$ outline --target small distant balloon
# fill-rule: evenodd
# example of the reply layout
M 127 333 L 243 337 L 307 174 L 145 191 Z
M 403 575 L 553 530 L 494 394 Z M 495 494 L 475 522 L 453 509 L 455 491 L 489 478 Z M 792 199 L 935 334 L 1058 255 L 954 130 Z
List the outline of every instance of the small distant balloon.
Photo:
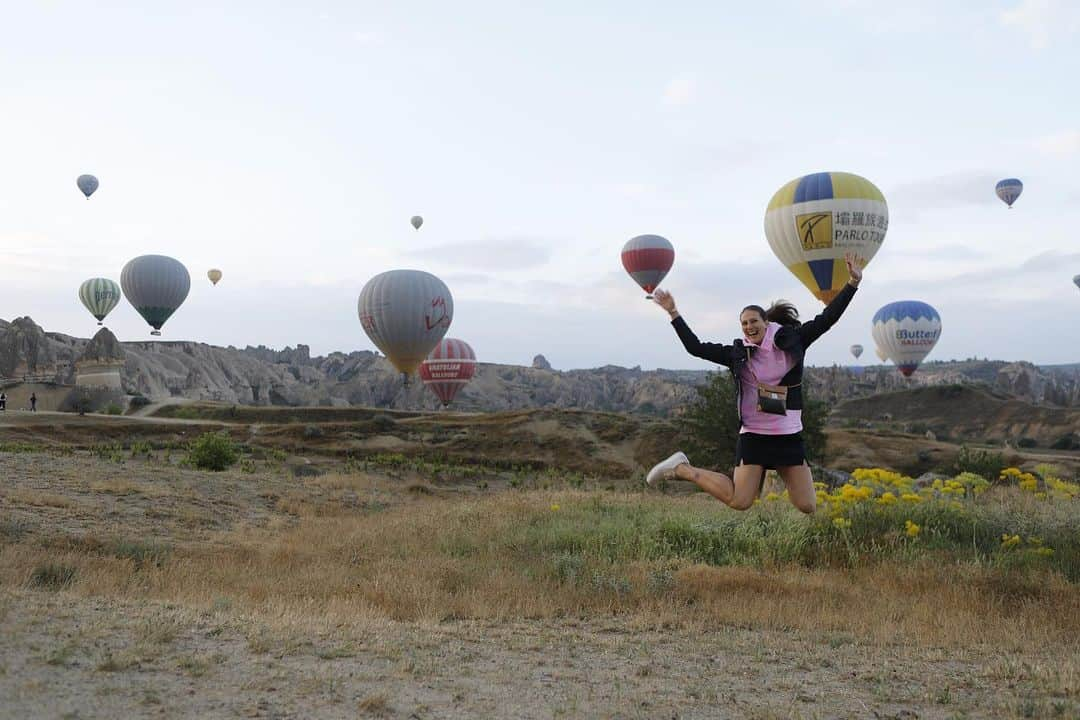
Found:
M 924 302 L 911 300 L 893 302 L 880 308 L 874 316 L 872 332 L 875 343 L 888 355 L 905 377 L 912 375 L 925 357 L 929 354 L 940 338 L 942 327 L 941 317 L 933 307 Z
M 1023 190 L 1023 184 L 1019 179 L 1013 178 L 1007 178 L 998 182 L 995 189 L 996 195 L 1011 208 L 1013 204 L 1019 197 Z
M 105 278 L 91 278 L 81 284 L 78 294 L 82 303 L 98 321 L 98 325 L 102 325 L 105 318 L 116 306 L 121 298 L 121 288 L 115 281 Z
M 414 229 L 418 230 L 422 225 L 424 221 L 422 216 L 417 215 L 411 217 L 410 222 Z
M 1079 274 L 1073 277 L 1073 282 L 1079 289 L 1080 287 L 1080 274 Z
M 81 192 L 85 195 L 87 199 L 98 189 L 99 183 L 98 179 L 94 176 L 89 174 L 79 175 L 77 179 L 77 185 Z
M 875 353 L 878 358 L 881 362 L 887 362 L 889 358 L 885 352 L 881 347 L 875 346 Z
M 221 280 L 222 276 L 222 271 L 218 269 L 210 269 L 207 273 L 208 278 L 214 286 Z
M 851 353 L 857 360 L 863 352 L 864 348 L 861 344 L 853 344 L 850 348 Z
M 657 287 L 670 270 L 673 265 L 675 255 L 673 246 L 668 240 L 658 235 L 647 234 L 634 237 L 625 244 L 621 253 L 621 260 L 625 270 L 638 285 L 647 293 L 646 298 L 651 300 L 653 290 Z

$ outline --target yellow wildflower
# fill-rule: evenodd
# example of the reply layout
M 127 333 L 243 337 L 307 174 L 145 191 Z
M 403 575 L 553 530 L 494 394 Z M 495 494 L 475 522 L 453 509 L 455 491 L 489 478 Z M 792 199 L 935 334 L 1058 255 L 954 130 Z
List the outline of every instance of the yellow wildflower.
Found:
M 1054 552 L 1053 548 L 1045 547 L 1040 547 L 1034 550 L 1034 552 L 1037 555 L 1048 558 L 1053 556 Z
M 1020 544 L 1021 538 L 1018 534 L 1010 535 L 1006 533 L 1002 535 L 1002 548 L 1009 548 L 1014 546 Z
M 851 527 L 852 521 L 849 519 L 841 517 L 833 518 L 833 523 L 836 528 L 843 530 Z
M 905 532 L 908 537 L 914 538 L 918 536 L 921 531 L 921 526 L 920 526 L 909 519 L 905 521 Z
M 912 493 L 903 493 L 900 499 L 906 502 L 910 502 L 917 503 L 922 501 L 922 497 L 920 495 Z
M 558 511 L 561 507 L 557 504 L 553 504 L 549 507 L 551 511 Z
M 774 492 L 768 492 L 765 499 L 768 501 L 775 501 L 780 499 L 782 497 L 778 493 Z
M 896 497 L 891 491 L 886 491 L 877 499 L 877 503 L 883 505 L 889 505 L 894 504 L 898 501 Z

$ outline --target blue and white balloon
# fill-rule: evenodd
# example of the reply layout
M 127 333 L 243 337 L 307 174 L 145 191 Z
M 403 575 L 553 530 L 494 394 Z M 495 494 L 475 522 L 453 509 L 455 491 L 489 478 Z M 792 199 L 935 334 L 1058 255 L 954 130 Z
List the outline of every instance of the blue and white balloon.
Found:
M 942 330 L 941 318 L 937 311 L 927 303 L 913 300 L 894 302 L 884 306 L 875 313 L 872 322 L 872 334 L 876 345 L 898 368 L 905 377 L 911 376 L 937 343 Z
M 1008 178 L 997 182 L 995 190 L 997 196 L 1011 208 L 1013 204 L 1019 197 L 1023 190 L 1023 184 L 1019 179 L 1013 178 Z

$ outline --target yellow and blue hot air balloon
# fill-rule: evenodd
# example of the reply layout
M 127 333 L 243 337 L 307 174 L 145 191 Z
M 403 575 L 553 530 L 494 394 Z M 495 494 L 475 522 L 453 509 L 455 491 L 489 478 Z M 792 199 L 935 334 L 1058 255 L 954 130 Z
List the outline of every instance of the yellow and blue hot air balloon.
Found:
M 873 183 L 857 175 L 840 172 L 820 172 L 800 177 L 781 187 L 769 202 L 764 220 L 765 233 L 771 248 L 784 265 L 822 302 L 827 303 L 835 297 L 850 277 L 843 256 L 852 252 L 865 263 L 871 259 L 882 245 L 888 226 L 888 208 L 883 195 Z

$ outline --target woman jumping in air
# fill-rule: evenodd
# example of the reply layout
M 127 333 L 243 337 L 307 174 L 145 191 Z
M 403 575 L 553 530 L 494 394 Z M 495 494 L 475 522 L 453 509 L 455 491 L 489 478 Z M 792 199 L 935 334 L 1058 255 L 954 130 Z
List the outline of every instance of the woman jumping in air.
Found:
M 756 305 L 747 306 L 741 311 L 740 320 L 744 337 L 729 345 L 700 342 L 681 316 L 670 293 L 659 289 L 654 292 L 655 302 L 668 312 L 679 337 L 690 354 L 723 365 L 731 370 L 736 389 L 736 401 L 741 427 L 736 446 L 735 468 L 732 477 L 692 466 L 684 453 L 678 452 L 651 469 L 645 479 L 651 486 L 657 479 L 673 477 L 693 482 L 706 492 L 736 510 L 748 509 L 759 494 L 766 469 L 775 469 L 784 481 L 791 502 L 804 513 L 815 512 L 816 495 L 801 433 L 803 400 L 801 389 L 804 357 L 807 348 L 837 322 L 853 297 L 862 277 L 861 263 L 850 253 L 845 258 L 851 280 L 816 318 L 800 325 L 796 308 L 787 302 L 775 302 L 768 310 Z

